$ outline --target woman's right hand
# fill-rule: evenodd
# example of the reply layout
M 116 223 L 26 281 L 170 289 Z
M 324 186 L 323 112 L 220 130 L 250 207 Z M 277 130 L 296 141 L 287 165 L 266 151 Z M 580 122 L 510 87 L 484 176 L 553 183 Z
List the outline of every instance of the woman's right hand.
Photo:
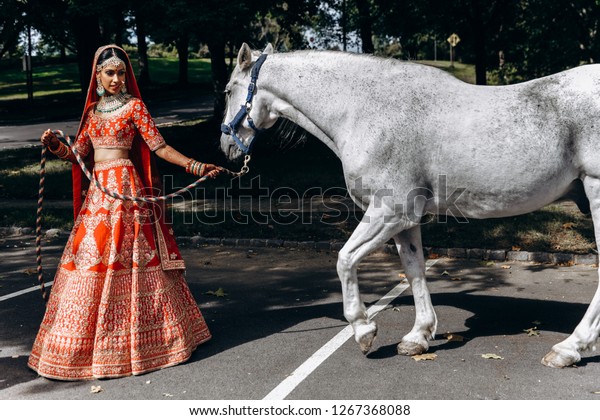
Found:
M 47 129 L 42 135 L 40 141 L 41 139 L 42 145 L 43 144 L 48 147 L 52 150 L 54 150 L 58 147 L 58 143 L 60 142 L 57 137 L 52 131 L 53 130 Z

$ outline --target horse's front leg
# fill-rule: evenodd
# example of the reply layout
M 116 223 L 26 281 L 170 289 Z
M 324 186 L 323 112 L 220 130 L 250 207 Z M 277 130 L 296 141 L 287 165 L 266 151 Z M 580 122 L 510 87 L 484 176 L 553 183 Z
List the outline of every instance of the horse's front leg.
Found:
M 553 346 L 551 351 L 542 359 L 542 363 L 547 366 L 554 367 L 565 367 L 574 364 L 581 360 L 580 351 L 587 350 L 591 348 L 597 341 L 600 333 L 600 284 L 587 310 L 582 319 L 573 332 L 567 339 Z M 590 203 L 597 246 L 600 248 L 600 179 L 587 176 L 584 180 L 585 191 Z
M 382 208 L 377 208 L 370 206 L 366 211 L 362 220 L 338 254 L 337 270 L 342 286 L 344 316 L 353 328 L 356 341 L 365 355 L 370 350 L 377 332 L 376 323 L 368 318 L 366 308 L 360 297 L 357 274 L 357 267 L 363 258 L 382 246 L 392 237 L 400 231 L 409 227 L 409 221 L 394 216 L 386 215 Z
M 398 233 L 394 238 L 407 278 L 411 286 L 415 305 L 415 323 L 411 331 L 403 337 L 397 348 L 399 354 L 412 356 L 426 352 L 429 347 L 429 340 L 433 339 L 437 326 L 437 319 L 426 283 L 425 272 L 425 261 L 422 246 L 420 225 Z

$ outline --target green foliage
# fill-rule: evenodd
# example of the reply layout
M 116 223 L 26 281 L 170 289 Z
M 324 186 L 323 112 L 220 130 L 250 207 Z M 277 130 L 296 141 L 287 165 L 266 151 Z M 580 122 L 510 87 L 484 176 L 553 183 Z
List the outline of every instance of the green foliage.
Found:
M 517 83 L 524 81 L 524 77 L 519 74 L 519 70 L 513 63 L 509 63 L 499 68 L 487 72 L 487 83 L 491 85 L 505 85 Z

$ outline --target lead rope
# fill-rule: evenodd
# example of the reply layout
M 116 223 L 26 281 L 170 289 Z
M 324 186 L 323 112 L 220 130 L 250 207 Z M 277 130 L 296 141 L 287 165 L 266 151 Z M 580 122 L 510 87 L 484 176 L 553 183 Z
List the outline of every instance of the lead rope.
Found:
M 120 200 L 149 203 L 154 203 L 167 200 L 190 190 L 208 179 L 208 174 L 202 177 L 187 186 L 167 195 L 156 197 L 137 197 L 124 195 L 109 190 L 99 183 L 96 177 L 90 172 L 86 166 L 69 136 L 65 136 L 61 130 L 56 130 L 52 132 L 66 141 L 74 154 L 77 161 L 87 178 L 97 186 L 101 191 L 110 196 Z M 40 165 L 40 178 L 38 196 L 38 201 L 36 223 L 36 257 L 38 278 L 43 300 L 47 303 L 48 296 L 46 291 L 43 276 L 42 255 L 42 215 L 44 192 L 46 155 L 48 149 L 46 145 L 42 145 Z M 249 172 L 250 155 L 245 155 L 244 162 L 240 172 L 234 172 L 225 168 L 221 168 L 227 174 L 234 178 L 243 176 Z
M 47 303 L 48 296 L 46 291 L 43 276 L 42 255 L 42 248 L 41 244 L 42 234 L 42 213 L 44 194 L 45 170 L 47 147 L 46 145 L 42 145 L 40 167 L 40 176 L 38 196 L 38 201 L 36 219 L 36 257 L 38 280 L 39 282 L 43 300 Z

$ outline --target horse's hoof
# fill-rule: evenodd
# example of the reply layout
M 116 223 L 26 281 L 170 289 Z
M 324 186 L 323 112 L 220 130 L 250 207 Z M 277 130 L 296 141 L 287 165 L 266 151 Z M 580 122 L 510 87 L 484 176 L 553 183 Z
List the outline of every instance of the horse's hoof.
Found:
M 580 361 L 581 359 L 578 353 L 568 352 L 572 354 L 559 353 L 552 349 L 541 361 L 543 365 L 554 368 L 561 368 L 565 367 L 570 366 Z
M 425 353 L 428 349 L 422 345 L 414 342 L 403 341 L 398 344 L 397 349 L 398 354 L 401 355 L 411 356 L 418 355 Z
M 377 333 L 377 327 L 374 321 L 369 323 L 360 325 L 355 328 L 355 338 L 360 347 L 362 353 L 366 355 L 370 350 L 376 337 Z

